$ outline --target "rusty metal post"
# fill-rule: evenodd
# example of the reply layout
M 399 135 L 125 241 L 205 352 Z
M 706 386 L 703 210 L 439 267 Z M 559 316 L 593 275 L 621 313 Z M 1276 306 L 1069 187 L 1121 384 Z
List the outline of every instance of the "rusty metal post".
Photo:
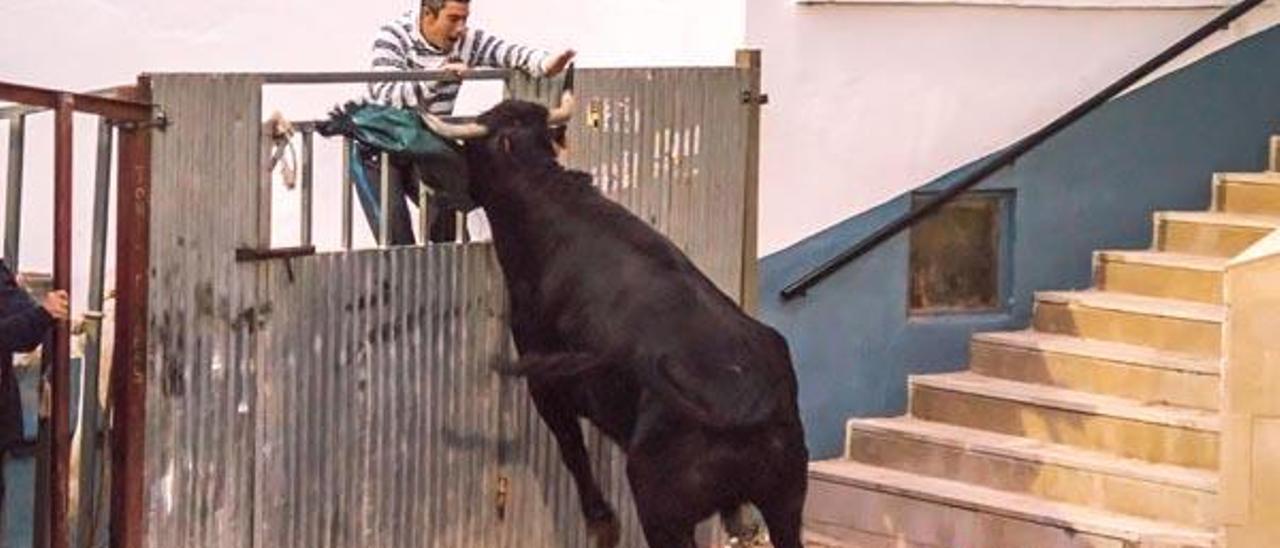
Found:
M 54 329 L 51 369 L 46 372 L 51 381 L 51 406 L 50 411 L 51 439 L 49 457 L 51 482 L 48 502 L 49 530 L 48 544 L 50 548 L 69 548 L 68 508 L 69 494 L 69 473 L 71 436 L 69 417 L 70 385 L 70 322 L 58 321 Z M 53 289 L 70 293 L 71 286 L 73 130 L 74 98 L 69 94 L 61 94 L 58 98 L 55 117 L 54 230 L 55 247 L 53 277 Z
M 145 441 L 147 362 L 147 326 L 151 173 L 151 128 L 135 127 L 119 129 L 117 261 L 117 279 L 116 336 L 111 383 L 112 394 L 110 540 L 110 548 L 139 548 L 144 545 Z M 150 102 L 150 81 L 140 77 L 135 101 Z

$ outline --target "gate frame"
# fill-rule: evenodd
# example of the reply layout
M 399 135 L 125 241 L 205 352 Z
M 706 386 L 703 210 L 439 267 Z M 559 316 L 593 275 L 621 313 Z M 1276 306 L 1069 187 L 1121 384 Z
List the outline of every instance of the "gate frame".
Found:
M 120 208 L 118 234 L 141 235 L 141 243 L 117 236 L 118 261 L 117 278 L 123 320 L 117 333 L 116 358 L 130 365 L 113 375 L 111 390 L 117 394 L 114 405 L 121 428 L 112 430 L 113 472 L 112 496 L 123 495 L 112 507 L 111 547 L 136 546 L 130 539 L 142 539 L 140 519 L 127 519 L 130 515 L 141 518 L 141 467 L 135 456 L 144 448 L 131 438 L 128 425 L 141 423 L 140 389 L 145 387 L 145 355 L 132 350 L 145 347 L 146 319 L 147 225 L 148 209 L 138 204 L 146 204 L 149 185 L 149 134 L 156 108 L 149 103 L 149 87 L 142 78 L 137 85 L 111 89 L 102 94 L 83 94 L 0 81 L 0 99 L 19 104 L 0 112 L 1 118 L 14 119 L 45 110 L 55 110 L 54 165 L 54 260 L 53 289 L 71 292 L 73 113 L 95 114 L 121 128 L 118 204 L 131 204 L 135 207 Z M 43 540 L 49 548 L 69 548 L 68 510 L 71 437 L 69 417 L 70 389 L 70 322 L 56 323 L 51 352 L 46 352 L 45 369 L 52 378 L 50 393 L 50 441 L 47 455 L 51 484 L 46 507 L 36 508 L 49 529 Z M 136 372 L 132 369 L 138 362 L 144 366 Z M 141 340 L 143 347 L 132 346 Z

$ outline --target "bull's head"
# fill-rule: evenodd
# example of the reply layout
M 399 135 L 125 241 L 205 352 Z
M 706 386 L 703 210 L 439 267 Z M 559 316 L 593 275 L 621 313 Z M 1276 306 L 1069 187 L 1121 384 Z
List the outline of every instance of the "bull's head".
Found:
M 475 122 L 463 124 L 448 123 L 429 113 L 422 113 L 425 124 L 434 132 L 444 137 L 465 141 L 474 141 L 489 138 L 505 131 L 530 130 L 537 132 L 545 132 L 549 127 L 564 124 L 571 118 L 574 106 L 573 92 L 567 90 L 562 95 L 560 105 L 550 111 L 534 103 L 508 99 L 480 115 Z
M 559 106 L 549 110 L 540 104 L 516 100 L 506 100 L 478 116 L 475 122 L 462 124 L 449 123 L 429 114 L 422 114 L 423 120 L 427 127 L 440 136 L 464 141 L 466 158 L 471 177 L 470 194 L 481 205 L 488 203 L 495 185 L 502 185 L 511 179 L 503 175 L 556 168 L 558 164 L 552 127 L 562 125 L 570 119 L 574 108 L 574 99 L 571 90 L 562 94 Z

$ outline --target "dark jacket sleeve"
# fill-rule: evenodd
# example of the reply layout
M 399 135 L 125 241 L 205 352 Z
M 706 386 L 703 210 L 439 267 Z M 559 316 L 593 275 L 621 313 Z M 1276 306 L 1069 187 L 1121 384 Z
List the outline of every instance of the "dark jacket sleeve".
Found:
M 30 297 L 28 293 L 17 285 L 15 278 L 4 262 L 0 260 L 0 353 L 29 352 L 42 343 L 53 321 L 52 317 Z

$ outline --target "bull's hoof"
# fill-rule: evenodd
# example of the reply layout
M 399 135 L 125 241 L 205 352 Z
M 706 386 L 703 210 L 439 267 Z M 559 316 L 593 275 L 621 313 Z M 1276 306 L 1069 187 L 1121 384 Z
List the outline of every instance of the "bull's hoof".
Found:
M 588 535 L 590 539 L 594 540 L 594 544 L 595 548 L 615 548 L 620 542 L 620 526 L 615 516 L 611 512 L 608 516 L 601 518 L 590 520 L 587 525 Z

